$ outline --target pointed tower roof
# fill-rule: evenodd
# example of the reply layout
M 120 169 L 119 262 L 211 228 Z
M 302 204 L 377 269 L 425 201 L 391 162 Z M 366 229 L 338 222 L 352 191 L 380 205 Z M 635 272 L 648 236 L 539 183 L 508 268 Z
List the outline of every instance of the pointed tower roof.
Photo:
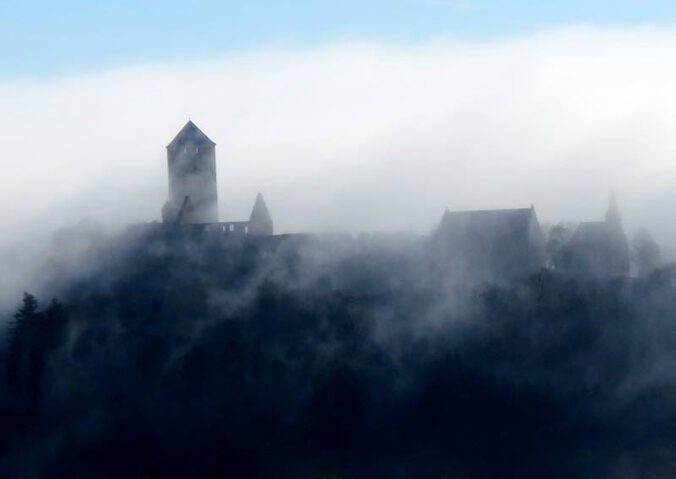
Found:
M 614 190 L 611 190 L 608 209 L 606 213 L 606 222 L 611 223 L 617 225 L 621 225 L 621 215 Z
M 261 193 L 258 193 L 250 216 L 249 225 L 249 234 L 254 235 L 264 235 L 269 236 L 273 235 L 273 222 L 265 202 Z
M 271 221 L 271 217 L 264 199 L 261 193 L 258 193 L 256 198 L 255 203 L 250 216 L 250 222 L 259 221 Z
M 188 144 L 195 144 L 200 145 L 205 144 L 212 147 L 216 144 L 210 139 L 209 139 L 190 119 L 174 138 L 167 146 L 167 148 L 173 148 L 179 145 Z

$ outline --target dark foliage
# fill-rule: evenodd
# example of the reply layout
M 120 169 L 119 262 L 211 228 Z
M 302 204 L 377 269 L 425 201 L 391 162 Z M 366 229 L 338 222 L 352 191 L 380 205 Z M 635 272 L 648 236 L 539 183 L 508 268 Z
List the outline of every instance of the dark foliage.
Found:
M 43 311 L 28 293 L 10 325 L 5 352 L 5 386 L 1 401 L 0 477 L 89 478 L 154 477 L 469 477 L 473 478 L 672 477 L 676 470 L 676 385 L 675 271 L 665 268 L 644 279 L 576 281 L 545 272 L 501 286 L 439 276 L 415 247 L 293 238 L 232 239 L 228 242 L 151 236 L 106 245 L 106 257 L 83 277 L 57 277 L 54 290 L 65 303 L 53 301 Z

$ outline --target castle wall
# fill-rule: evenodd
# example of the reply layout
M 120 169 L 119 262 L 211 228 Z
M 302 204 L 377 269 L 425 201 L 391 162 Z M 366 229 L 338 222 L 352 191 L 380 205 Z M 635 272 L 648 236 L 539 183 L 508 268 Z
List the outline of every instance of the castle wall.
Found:
M 215 147 L 207 145 L 180 144 L 167 148 L 169 179 L 169 196 L 171 204 L 180 207 L 183 203 L 186 197 L 190 198 L 190 208 L 183 212 L 181 223 L 215 223 L 219 220 L 216 168 L 215 153 Z

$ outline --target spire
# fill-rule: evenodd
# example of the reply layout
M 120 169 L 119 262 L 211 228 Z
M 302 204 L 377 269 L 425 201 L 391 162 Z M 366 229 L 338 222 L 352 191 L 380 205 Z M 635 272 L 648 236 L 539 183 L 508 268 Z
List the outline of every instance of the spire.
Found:
M 273 222 L 263 197 L 261 193 L 258 193 L 249 220 L 249 234 L 255 235 L 273 236 Z
M 611 190 L 608 209 L 606 213 L 606 223 L 613 226 L 617 226 L 621 227 L 621 215 L 616 198 L 615 194 L 613 190 Z
M 189 120 L 169 144 L 166 148 L 172 148 L 179 145 L 186 144 L 204 144 L 211 147 L 215 146 L 215 143 L 210 139 L 190 120 Z

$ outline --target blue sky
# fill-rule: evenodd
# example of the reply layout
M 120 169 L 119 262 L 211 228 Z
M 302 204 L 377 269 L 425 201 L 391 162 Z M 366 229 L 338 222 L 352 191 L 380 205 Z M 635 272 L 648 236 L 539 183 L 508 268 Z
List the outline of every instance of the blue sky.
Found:
M 314 44 L 349 39 L 411 43 L 438 37 L 488 39 L 571 24 L 620 26 L 650 24 L 671 25 L 676 19 L 676 3 L 671 0 L 539 0 L 345 0 L 335 1 L 301 0 L 180 1 L 174 0 L 1 0 L 0 5 L 0 77 L 39 77 L 98 70 L 122 65 L 208 58 L 240 50 L 279 44 Z

